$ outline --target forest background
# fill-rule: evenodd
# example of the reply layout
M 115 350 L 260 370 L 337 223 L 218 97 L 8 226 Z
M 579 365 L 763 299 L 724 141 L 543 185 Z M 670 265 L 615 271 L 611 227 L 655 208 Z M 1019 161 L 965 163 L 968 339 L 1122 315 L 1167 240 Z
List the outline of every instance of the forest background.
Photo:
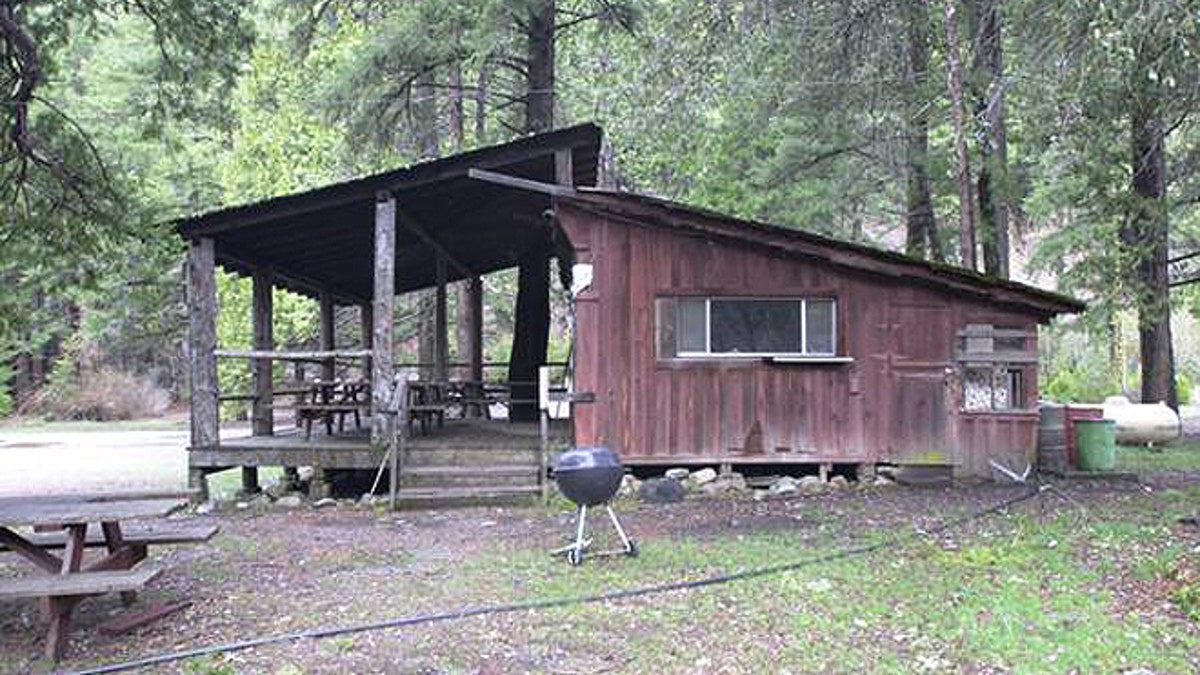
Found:
M 1060 320 L 1042 332 L 1041 390 L 1045 397 L 1089 401 L 1122 391 L 1143 399 L 1186 403 L 1200 370 L 1200 286 L 1182 284 L 1189 262 L 1167 263 L 1200 249 L 1200 135 L 1194 110 L 1200 97 L 1200 1 L 1183 0 L 259 0 L 0 0 L 0 412 L 103 419 L 155 414 L 187 396 L 183 243 L 169 227 L 173 218 L 338 181 L 574 123 L 593 120 L 605 129 L 604 173 L 619 186 L 784 226 L 808 229 L 1072 293 L 1090 304 L 1085 314 Z M 491 274 L 485 284 L 485 360 L 508 361 L 517 273 Z M 317 340 L 317 305 L 304 297 L 276 291 L 275 335 L 280 347 L 312 346 Z M 218 338 L 225 347 L 249 346 L 249 280 L 220 276 Z M 429 299 L 419 294 L 404 298 L 396 321 L 402 360 L 416 361 L 429 343 Z M 222 364 L 222 388 L 245 390 L 245 365 Z M 556 359 L 570 348 L 561 310 L 550 341 Z M 357 323 L 348 315 L 338 324 L 342 343 L 354 343 Z

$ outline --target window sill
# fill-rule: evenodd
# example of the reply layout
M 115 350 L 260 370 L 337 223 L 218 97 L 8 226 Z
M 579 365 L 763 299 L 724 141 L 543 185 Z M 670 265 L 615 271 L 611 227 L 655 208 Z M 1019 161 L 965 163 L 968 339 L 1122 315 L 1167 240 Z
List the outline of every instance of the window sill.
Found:
M 773 357 L 765 357 L 764 360 L 772 364 L 785 365 L 826 364 L 849 364 L 854 362 L 854 358 L 849 356 L 777 356 Z
M 1039 417 L 1039 412 L 1035 409 L 1006 409 L 984 410 L 972 410 L 960 409 L 960 414 L 964 416 L 993 417 L 1000 418 L 1004 417 L 1017 418 L 1035 418 Z

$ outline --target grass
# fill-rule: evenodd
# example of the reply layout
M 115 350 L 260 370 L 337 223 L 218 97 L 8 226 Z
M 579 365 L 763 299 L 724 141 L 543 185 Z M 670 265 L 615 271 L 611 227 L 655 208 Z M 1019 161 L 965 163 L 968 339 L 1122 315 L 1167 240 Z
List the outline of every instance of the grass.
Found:
M 1116 469 L 1124 471 L 1200 471 L 1200 444 L 1183 442 L 1178 442 L 1151 448 L 1141 446 L 1117 446 L 1116 459 Z
M 220 501 L 231 500 L 237 495 L 241 488 L 241 472 L 239 468 L 208 474 L 208 485 L 211 499 Z M 270 484 L 281 480 L 283 475 L 283 469 L 279 467 L 260 467 L 258 473 L 260 486 L 265 487 Z
M 1200 633 L 1175 619 L 1121 614 L 1110 582 L 1129 564 L 1128 553 L 1155 560 L 1141 572 L 1167 578 L 1183 551 L 1167 544 L 1161 552 L 1147 543 L 1163 540 L 1162 517 L 1156 510 L 1129 512 L 1107 512 L 1083 522 L 1075 513 L 1043 522 L 1028 518 L 994 521 L 959 547 L 918 537 L 901 548 L 819 564 L 778 575 L 643 600 L 551 610 L 514 639 L 545 642 L 541 627 L 572 624 L 571 650 L 602 652 L 612 640 L 621 641 L 637 671 L 766 671 L 872 673 L 949 672 L 1119 672 L 1141 666 L 1157 672 L 1196 672 Z M 792 533 L 776 532 L 698 540 L 692 537 L 646 543 L 636 564 L 624 559 L 593 560 L 573 569 L 537 550 L 470 562 L 465 574 L 476 594 L 497 601 L 561 598 L 777 564 L 826 554 L 837 547 Z M 1200 601 L 1195 590 L 1180 590 L 1176 600 L 1186 612 Z M 1199 491 L 1177 494 L 1182 506 L 1200 510 Z

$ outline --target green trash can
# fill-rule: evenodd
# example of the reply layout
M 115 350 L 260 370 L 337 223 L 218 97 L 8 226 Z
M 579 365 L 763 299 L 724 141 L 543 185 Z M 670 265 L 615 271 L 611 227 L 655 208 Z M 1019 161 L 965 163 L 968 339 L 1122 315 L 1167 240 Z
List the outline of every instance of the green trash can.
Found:
M 1077 420 L 1075 423 L 1077 456 L 1079 468 L 1084 471 L 1112 471 L 1115 467 L 1115 420 Z

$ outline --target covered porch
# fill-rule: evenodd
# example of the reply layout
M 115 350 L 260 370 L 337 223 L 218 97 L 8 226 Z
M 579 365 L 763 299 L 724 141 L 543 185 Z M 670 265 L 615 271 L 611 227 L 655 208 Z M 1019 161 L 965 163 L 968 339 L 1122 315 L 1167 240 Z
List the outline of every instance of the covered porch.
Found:
M 241 467 L 244 492 L 259 490 L 258 467 L 312 467 L 311 496 L 326 496 L 330 471 L 375 470 L 388 473 L 392 503 L 471 492 L 480 495 L 539 494 L 544 488 L 548 452 L 572 438 L 569 401 L 570 361 L 547 364 L 552 257 L 569 266 L 572 249 L 551 217 L 555 195 L 472 178 L 473 169 L 512 179 L 567 186 L 595 184 L 601 131 L 593 125 L 582 125 L 360 179 L 183 219 L 175 225 L 190 247 L 188 270 L 189 339 L 192 391 L 188 481 L 204 495 L 207 473 Z M 518 267 L 512 356 L 507 363 L 485 363 L 483 341 L 484 275 Z M 217 343 L 216 267 L 250 278 L 253 286 L 252 349 L 223 349 Z M 319 348 L 307 351 L 278 350 L 274 335 L 273 289 L 282 288 L 314 298 L 319 305 Z M 397 295 L 434 288 L 433 359 L 420 362 L 397 352 L 395 336 Z M 247 360 L 253 377 L 250 391 L 223 391 L 217 376 L 217 359 Z M 220 435 L 221 403 L 246 402 L 251 408 L 250 435 Z M 357 307 L 359 339 L 339 345 L 334 324 L 339 307 Z M 457 328 L 460 348 L 454 363 L 449 356 L 448 285 L 460 282 Z M 296 425 L 282 421 L 282 410 L 294 412 Z M 278 363 L 290 364 L 282 379 Z

